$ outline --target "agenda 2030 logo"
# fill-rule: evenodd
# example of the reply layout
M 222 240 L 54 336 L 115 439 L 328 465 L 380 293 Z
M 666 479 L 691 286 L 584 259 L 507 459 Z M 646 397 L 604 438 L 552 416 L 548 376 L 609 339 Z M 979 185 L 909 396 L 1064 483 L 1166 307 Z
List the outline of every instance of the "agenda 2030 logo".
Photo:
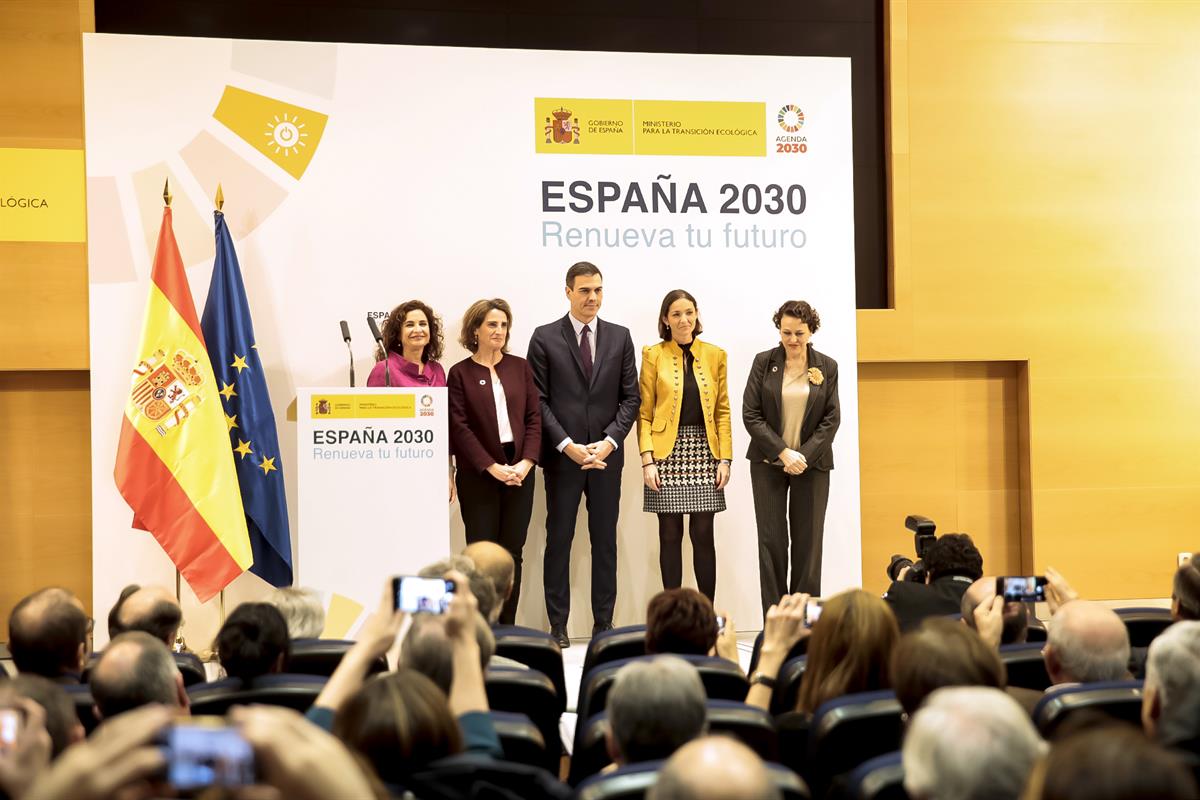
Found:
M 785 153 L 802 154 L 808 151 L 807 138 L 799 133 L 803 128 L 806 122 L 803 110 L 797 105 L 789 103 L 779 109 L 776 116 L 776 123 L 782 132 L 775 136 L 776 153 Z

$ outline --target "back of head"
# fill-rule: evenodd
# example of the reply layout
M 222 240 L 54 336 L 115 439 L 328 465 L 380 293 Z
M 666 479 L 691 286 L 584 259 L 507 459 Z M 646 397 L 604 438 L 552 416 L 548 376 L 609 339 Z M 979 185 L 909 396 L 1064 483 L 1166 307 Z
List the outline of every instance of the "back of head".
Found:
M 1172 597 L 1174 614 L 1178 619 L 1191 621 L 1200 620 L 1200 553 L 1196 553 L 1178 568 L 1173 580 Z
M 109 615 L 108 622 L 110 638 L 128 631 L 141 631 L 150 634 L 168 646 L 173 645 L 182 619 L 181 607 L 175 597 L 164 587 L 151 586 L 145 587 L 131 585 L 124 589 Z
M 441 578 L 449 571 L 458 571 L 467 577 L 470 590 L 477 600 L 479 613 L 491 624 L 498 618 L 502 604 L 491 579 L 479 571 L 472 559 L 464 555 L 456 555 L 429 565 L 421 569 L 417 575 L 426 578 Z
M 1029 775 L 1045 747 L 1026 712 L 1002 690 L 979 687 L 941 688 L 932 693 L 912 718 L 905 736 L 902 752 L 905 789 L 913 800 L 1014 800 L 1019 797 Z
M 515 574 L 515 562 L 512 556 L 504 547 L 489 541 L 478 541 L 467 546 L 462 554 L 471 559 L 479 572 L 490 580 L 497 596 L 499 607 L 509 597 L 513 589 Z
M 860 589 L 841 592 L 825 601 L 821 616 L 814 625 L 808 647 L 807 667 L 802 679 L 798 705 L 800 711 L 811 714 L 824 702 L 844 694 L 890 688 L 889 664 L 893 650 L 899 638 L 898 622 L 885 600 Z
M 697 670 L 684 660 L 670 655 L 661 655 L 645 660 L 636 660 L 624 666 L 618 671 L 607 699 L 608 719 L 618 762 L 624 764 L 667 758 L 685 743 L 702 734 L 706 726 L 706 692 Z
M 229 676 L 248 681 L 266 674 L 284 671 L 290 649 L 290 644 L 286 624 L 280 612 L 272 605 L 265 603 L 243 603 L 233 610 L 218 632 L 215 647 L 220 661 Z
M 657 781 L 647 793 L 647 800 L 778 800 L 783 796 L 760 757 L 744 744 L 732 738 L 721 736 L 706 736 L 685 744 L 669 759 L 660 772 Z
M 926 618 L 918 629 L 901 637 L 891 659 L 891 679 L 897 696 L 905 712 L 912 715 L 924 699 L 936 689 L 951 686 L 985 686 L 1004 689 L 1006 681 L 1005 668 L 997 653 L 985 644 L 975 631 L 959 623 L 943 618 Z
M 1111 681 L 1127 678 L 1130 653 L 1130 643 L 1126 627 L 1114 611 L 1096 603 L 1084 600 L 1074 600 L 1063 605 L 1048 621 L 1046 659 L 1051 678 L 1057 683 Z
M 394 784 L 401 783 L 407 775 L 435 760 L 462 751 L 463 741 L 457 722 L 452 714 L 445 694 L 425 676 L 405 667 L 395 672 L 377 676 L 367 681 L 338 711 L 333 726 L 335 736 L 367 759 L 383 781 Z
M 650 599 L 647 611 L 646 651 L 650 654 L 665 653 L 707 655 L 716 643 L 717 631 L 716 615 L 711 602 L 697 590 L 688 588 L 677 588 L 660 592 Z
M 143 631 L 131 631 L 119 635 L 111 641 L 91 671 L 89 680 L 92 696 L 102 719 L 108 719 L 121 713 L 152 703 L 176 706 L 179 701 L 178 688 L 181 682 L 177 666 L 167 646 L 157 638 Z
M 1028 610 L 1025 604 L 1020 602 L 1005 602 L 1003 609 L 1003 622 L 1001 634 L 1001 644 L 1010 644 L 1023 643 L 1027 640 L 1028 628 Z M 990 602 L 995 595 L 996 576 L 984 576 L 974 581 L 963 594 L 960 607 L 962 619 L 970 628 L 975 629 L 974 611 L 982 602 Z
M 1160 800 L 1186 800 L 1200 796 L 1194 777 L 1177 757 L 1149 741 L 1135 728 L 1122 724 L 1110 724 L 1069 737 L 1053 746 L 1041 771 L 1041 800 L 1140 800 L 1145 797 Z M 1038 779 L 1037 775 L 1031 782 L 1031 789 L 1035 789 Z
M 951 576 L 958 576 L 968 578 L 973 581 L 978 580 L 983 574 L 983 562 L 981 554 L 968 534 L 958 533 L 950 533 L 942 536 L 932 543 L 924 558 L 928 574 L 931 580 Z
M 90 625 L 90 621 L 78 600 L 65 589 L 54 587 L 40 590 L 22 599 L 14 608 L 9 617 L 9 646 L 15 665 L 20 672 L 56 679 L 81 671 Z
M 267 602 L 276 607 L 285 619 L 290 640 L 320 638 L 325 626 L 325 612 L 320 597 L 311 589 L 296 587 L 276 588 L 267 598 Z
M 413 615 L 409 628 L 404 638 L 400 652 L 400 665 L 420 673 L 434 682 L 444 693 L 449 694 L 453 675 L 453 654 L 445 632 L 445 618 L 440 615 L 420 613 Z M 476 614 L 475 626 L 476 638 L 480 650 L 481 666 L 485 670 L 495 651 L 495 639 L 488 624 L 480 614 Z
M 51 740 L 51 757 L 55 758 L 70 744 L 83 738 L 84 732 L 77 716 L 73 700 L 61 686 L 44 677 L 31 674 L 24 674 L 0 682 L 0 707 L 10 706 L 17 698 L 26 698 L 39 704 L 45 711 L 45 726 Z
M 1151 642 L 1146 662 L 1145 701 L 1156 705 L 1156 717 L 1152 716 L 1154 736 L 1160 742 L 1171 745 L 1200 738 L 1200 621 L 1176 622 Z M 1146 708 L 1142 717 L 1146 720 Z

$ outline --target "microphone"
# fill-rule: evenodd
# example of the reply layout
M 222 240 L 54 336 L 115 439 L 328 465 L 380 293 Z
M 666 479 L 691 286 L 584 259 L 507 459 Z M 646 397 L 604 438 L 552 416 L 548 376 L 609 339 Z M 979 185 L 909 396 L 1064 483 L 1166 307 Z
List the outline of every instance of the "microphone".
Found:
M 351 337 L 348 325 L 346 321 L 342 320 L 340 324 L 342 335 L 348 349 L 349 355 L 349 385 L 351 388 L 355 387 L 355 381 L 354 358 L 351 343 Z
M 389 360 L 390 356 L 384 346 L 383 339 L 375 319 L 373 316 L 367 315 L 367 321 L 373 337 L 383 353 L 384 357 L 385 375 L 385 386 L 391 388 L 390 375 L 390 365 Z

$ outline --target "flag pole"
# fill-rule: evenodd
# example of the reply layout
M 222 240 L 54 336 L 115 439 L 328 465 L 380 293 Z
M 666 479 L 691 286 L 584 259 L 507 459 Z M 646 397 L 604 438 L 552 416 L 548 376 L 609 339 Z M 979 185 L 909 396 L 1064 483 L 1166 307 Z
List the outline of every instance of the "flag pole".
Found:
M 215 205 L 217 211 L 222 211 L 223 209 L 224 198 L 221 184 L 219 182 L 218 185 L 215 197 Z
M 174 652 L 184 652 L 188 649 L 182 633 L 182 625 L 177 629 L 175 640 L 171 647 Z M 182 609 L 181 590 L 181 573 L 177 567 L 175 570 L 175 594 L 177 602 Z
M 169 208 L 173 197 L 170 193 L 169 186 L 169 179 L 165 179 L 164 182 L 163 197 L 165 205 Z

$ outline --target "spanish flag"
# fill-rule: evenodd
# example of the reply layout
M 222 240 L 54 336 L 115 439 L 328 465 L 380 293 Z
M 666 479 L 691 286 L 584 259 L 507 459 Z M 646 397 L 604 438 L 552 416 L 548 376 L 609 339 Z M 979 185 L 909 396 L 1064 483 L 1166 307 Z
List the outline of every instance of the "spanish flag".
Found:
M 171 224 L 171 208 L 165 207 L 156 249 L 139 350 L 123 417 L 114 475 L 117 487 L 134 513 L 133 526 L 151 532 L 202 602 L 209 600 L 254 563 L 220 394 Z

